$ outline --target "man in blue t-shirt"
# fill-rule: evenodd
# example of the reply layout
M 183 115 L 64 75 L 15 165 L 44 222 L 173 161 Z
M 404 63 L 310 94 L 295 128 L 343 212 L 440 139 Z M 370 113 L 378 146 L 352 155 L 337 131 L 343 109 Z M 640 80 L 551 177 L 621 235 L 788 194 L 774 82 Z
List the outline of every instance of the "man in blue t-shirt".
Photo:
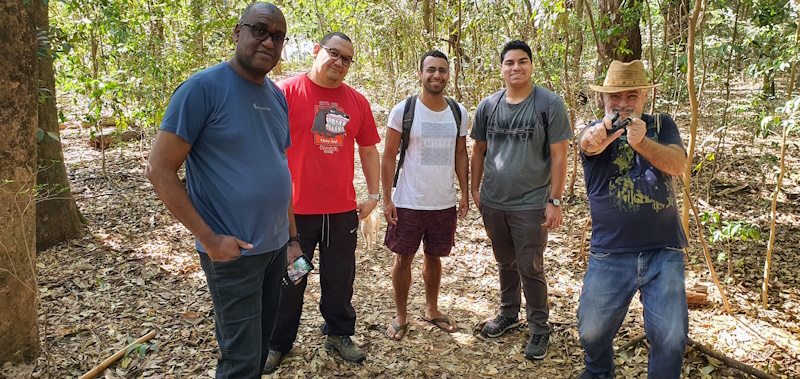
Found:
M 291 222 L 291 181 L 285 151 L 290 145 L 287 103 L 283 93 L 265 76 L 279 60 L 287 29 L 283 13 L 274 4 L 258 2 L 247 6 L 232 33 L 236 48 L 232 59 L 196 73 L 178 87 L 171 98 L 147 164 L 146 175 L 169 211 L 193 234 L 215 310 L 215 333 L 220 349 L 215 378 L 260 378 L 268 353 L 268 340 L 274 327 L 280 293 L 280 283 L 289 263 L 301 254 L 295 226 Z M 186 162 L 186 188 L 180 181 L 176 171 Z
M 679 378 L 682 371 L 682 362 L 688 336 L 688 313 L 684 282 L 684 255 L 682 249 L 687 246 L 676 203 L 674 177 L 682 174 L 687 157 L 676 124 L 668 115 L 646 115 L 643 111 L 650 85 L 641 60 L 626 63 L 612 61 L 603 85 L 589 87 L 603 95 L 606 116 L 583 129 L 579 135 L 580 147 L 593 227 L 589 260 L 577 315 L 580 341 L 586 352 L 586 370 L 580 379 L 613 378 L 615 374 L 613 342 L 627 312 L 632 297 L 639 291 L 644 309 L 644 326 L 650 346 L 648 371 L 651 378 Z

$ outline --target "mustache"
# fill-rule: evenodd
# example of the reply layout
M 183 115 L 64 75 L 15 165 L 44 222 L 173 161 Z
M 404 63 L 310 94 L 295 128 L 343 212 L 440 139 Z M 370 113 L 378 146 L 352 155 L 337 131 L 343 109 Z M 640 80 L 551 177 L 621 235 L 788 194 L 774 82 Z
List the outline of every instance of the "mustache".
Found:
M 611 109 L 612 113 L 617 113 L 622 112 L 631 113 L 635 111 L 634 107 L 626 107 L 622 108 L 618 107 L 614 107 L 612 108 Z
M 641 115 L 637 113 L 636 112 L 634 107 L 614 107 L 609 110 L 606 111 L 606 115 L 610 118 L 614 118 L 615 114 L 624 112 L 625 113 L 629 114 L 628 118 L 641 118 Z

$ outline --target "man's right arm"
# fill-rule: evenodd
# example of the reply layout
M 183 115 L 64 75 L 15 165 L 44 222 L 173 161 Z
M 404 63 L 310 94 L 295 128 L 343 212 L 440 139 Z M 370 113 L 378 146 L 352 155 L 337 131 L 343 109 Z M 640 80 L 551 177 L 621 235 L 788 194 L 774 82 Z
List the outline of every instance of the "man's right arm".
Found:
M 241 255 L 241 249 L 252 249 L 252 245 L 234 237 L 215 233 L 202 218 L 193 205 L 183 184 L 178 177 L 177 172 L 191 150 L 191 145 L 174 133 L 163 131 L 158 132 L 145 169 L 145 175 L 152 184 L 157 194 L 170 212 L 196 237 L 212 260 L 222 262 L 233 260 Z
M 470 161 L 471 181 L 470 185 L 472 194 L 473 200 L 478 208 L 480 207 L 480 186 L 484 170 L 485 153 L 487 148 L 487 141 L 480 141 L 476 140 L 473 145 Z
M 578 139 L 581 153 L 585 156 L 590 156 L 597 155 L 603 152 L 606 148 L 609 145 L 621 135 L 625 132 L 624 128 L 617 131 L 609 135 L 607 132 L 611 129 L 612 122 L 609 116 L 605 116 L 601 121 L 593 125 L 588 126 L 582 129 L 579 133 Z

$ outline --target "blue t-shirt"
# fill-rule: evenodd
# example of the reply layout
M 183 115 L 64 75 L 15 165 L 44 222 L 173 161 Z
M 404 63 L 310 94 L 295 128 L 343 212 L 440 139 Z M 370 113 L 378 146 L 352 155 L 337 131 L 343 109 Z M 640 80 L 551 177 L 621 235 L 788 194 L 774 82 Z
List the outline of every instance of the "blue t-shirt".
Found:
M 288 239 L 288 209 L 291 198 L 291 180 L 285 151 L 290 145 L 287 99 L 268 78 L 261 85 L 248 81 L 236 73 L 227 63 L 223 62 L 194 74 L 177 88 L 169 102 L 160 129 L 178 135 L 192 146 L 186 161 L 186 178 L 188 194 L 194 206 L 205 221 L 216 233 L 230 235 L 253 244 L 252 250 L 243 250 L 243 255 L 258 255 L 281 248 Z M 197 250 L 204 252 L 203 246 L 195 239 Z
M 591 251 L 601 253 L 636 252 L 667 247 L 686 248 L 687 242 L 681 224 L 676 202 L 675 188 L 673 176 L 662 173 L 629 146 L 626 133 L 614 141 L 599 155 L 582 157 L 583 168 L 592 221 Z M 667 115 L 661 114 L 661 127 L 659 132 L 653 116 L 644 114 L 641 119 L 647 124 L 646 137 L 664 145 L 677 145 L 684 148 L 676 123 Z

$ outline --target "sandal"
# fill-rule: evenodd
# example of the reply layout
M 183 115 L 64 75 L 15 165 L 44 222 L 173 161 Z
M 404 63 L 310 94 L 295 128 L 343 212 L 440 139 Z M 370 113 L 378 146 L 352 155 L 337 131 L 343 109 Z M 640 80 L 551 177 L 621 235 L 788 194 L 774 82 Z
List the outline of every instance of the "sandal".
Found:
M 394 336 L 390 336 L 387 329 L 387 337 L 391 339 L 396 341 L 400 341 L 404 336 L 407 330 L 407 328 L 409 324 L 407 323 L 401 326 L 397 325 L 393 320 L 390 327 L 394 330 Z

